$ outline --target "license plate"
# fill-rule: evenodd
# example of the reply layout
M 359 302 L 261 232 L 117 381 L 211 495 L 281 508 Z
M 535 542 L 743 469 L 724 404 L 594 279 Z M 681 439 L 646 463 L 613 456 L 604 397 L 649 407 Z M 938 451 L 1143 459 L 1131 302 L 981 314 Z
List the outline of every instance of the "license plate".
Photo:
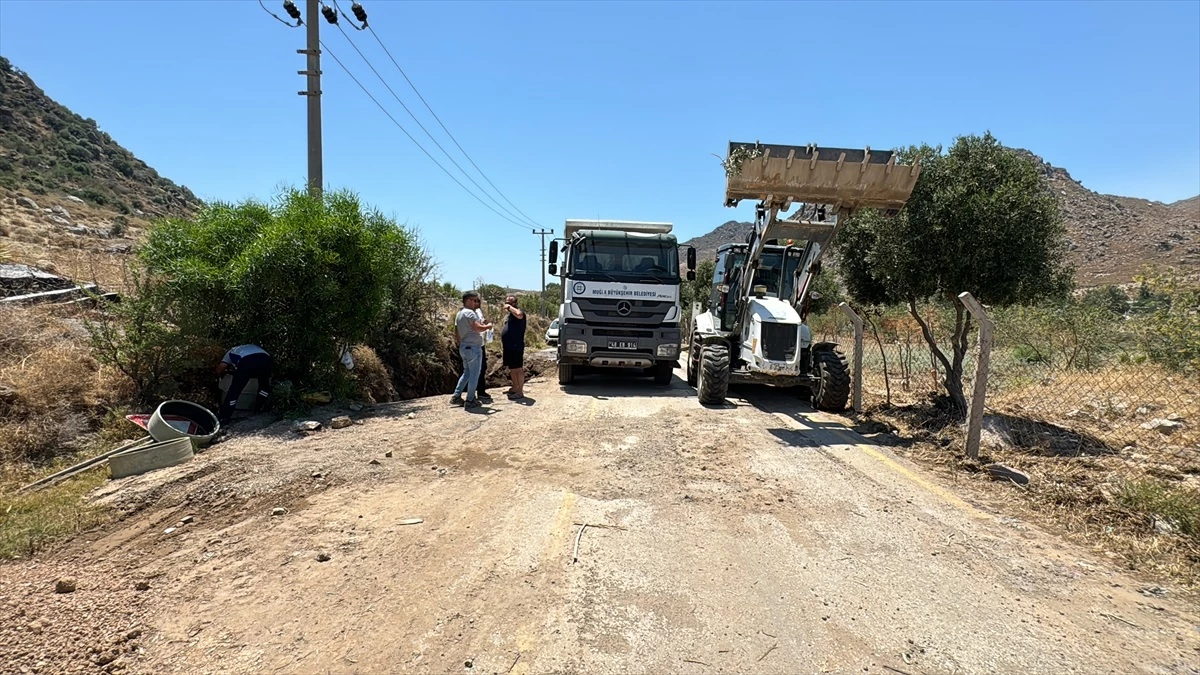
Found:
M 636 341 L 610 341 L 608 343 L 608 349 L 631 350 L 636 350 L 638 346 Z

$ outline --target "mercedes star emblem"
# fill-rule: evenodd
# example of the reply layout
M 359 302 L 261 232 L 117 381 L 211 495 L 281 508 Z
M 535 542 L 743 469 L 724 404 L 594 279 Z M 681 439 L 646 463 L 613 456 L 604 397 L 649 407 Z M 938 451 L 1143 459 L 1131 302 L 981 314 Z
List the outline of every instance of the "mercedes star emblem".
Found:
M 621 316 L 626 316 L 630 314 L 632 310 L 632 304 L 628 301 L 621 301 L 616 305 L 617 313 Z

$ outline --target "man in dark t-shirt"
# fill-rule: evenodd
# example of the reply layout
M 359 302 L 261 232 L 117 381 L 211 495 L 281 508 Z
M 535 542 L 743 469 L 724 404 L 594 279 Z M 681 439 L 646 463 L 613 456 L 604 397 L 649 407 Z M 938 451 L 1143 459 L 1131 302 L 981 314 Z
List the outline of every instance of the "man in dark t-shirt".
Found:
M 216 370 L 219 377 L 228 372 L 232 373 L 232 381 L 219 408 L 218 415 L 220 422 L 226 422 L 231 418 L 240 396 L 251 379 L 258 379 L 258 389 L 255 408 L 260 409 L 264 406 L 271 390 L 270 381 L 272 362 L 270 355 L 257 345 L 248 344 L 237 346 L 226 352 Z
M 503 350 L 503 365 L 509 369 L 512 387 L 506 395 L 511 399 L 515 400 L 523 398 L 524 373 L 523 360 L 525 342 L 526 320 L 526 314 L 518 306 L 517 298 L 510 294 L 505 301 L 504 309 L 507 313 L 506 321 L 501 332 L 501 342 Z

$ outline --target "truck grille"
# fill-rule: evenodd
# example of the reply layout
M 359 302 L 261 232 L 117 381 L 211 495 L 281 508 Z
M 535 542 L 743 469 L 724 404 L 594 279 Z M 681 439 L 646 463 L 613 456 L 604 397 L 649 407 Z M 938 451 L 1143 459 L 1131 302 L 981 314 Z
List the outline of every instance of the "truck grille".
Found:
M 649 330 L 615 329 L 597 328 L 592 330 L 592 334 L 597 336 L 618 337 L 635 337 L 654 338 L 654 332 Z
M 792 324 L 770 323 L 761 323 L 761 329 L 762 345 L 764 357 L 769 360 L 778 361 L 790 361 L 794 358 L 798 339 L 797 326 Z
M 619 299 L 581 299 L 574 300 L 579 306 L 589 324 L 609 324 L 624 325 L 645 324 L 660 325 L 674 302 L 633 300 L 629 301 L 632 309 L 628 315 L 622 316 L 617 310 Z

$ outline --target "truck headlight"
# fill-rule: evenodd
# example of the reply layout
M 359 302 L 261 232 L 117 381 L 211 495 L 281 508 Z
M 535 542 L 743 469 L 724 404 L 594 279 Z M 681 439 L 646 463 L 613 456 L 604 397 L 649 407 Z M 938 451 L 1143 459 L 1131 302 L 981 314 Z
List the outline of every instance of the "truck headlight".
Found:
M 588 350 L 587 343 L 583 341 L 575 340 L 567 340 L 565 343 L 566 351 L 570 353 L 582 353 L 586 354 Z
M 660 357 L 674 357 L 678 351 L 678 345 L 674 344 L 659 344 L 656 349 L 656 355 Z

